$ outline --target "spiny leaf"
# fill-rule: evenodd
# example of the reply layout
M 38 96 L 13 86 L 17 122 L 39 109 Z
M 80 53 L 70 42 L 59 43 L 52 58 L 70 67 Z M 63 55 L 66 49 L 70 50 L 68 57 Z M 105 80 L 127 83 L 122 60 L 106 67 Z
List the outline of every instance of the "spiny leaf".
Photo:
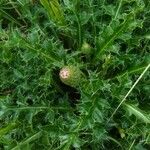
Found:
M 47 0 L 40 0 L 41 3 L 47 11 L 49 15 L 49 16 L 56 24 L 61 25 L 65 25 L 64 21 L 64 17 L 63 12 L 61 6 L 58 1 L 59 0 L 49 0 L 51 1 Z
M 124 77 L 126 75 L 128 75 L 141 72 L 147 67 L 147 64 L 144 64 L 144 65 L 132 67 L 133 68 L 128 68 L 128 70 L 124 71 L 124 72 L 119 74 L 112 78 L 113 79 Z
M 0 138 L 6 134 L 14 129 L 17 125 L 16 123 L 9 123 L 7 126 L 0 129 Z
M 109 48 L 108 47 L 121 33 L 126 31 L 128 27 L 128 26 L 133 18 L 133 14 L 131 13 L 129 14 L 128 14 L 126 18 L 122 24 L 121 24 L 117 27 L 116 28 L 115 30 L 114 28 L 113 34 L 112 34 L 108 37 L 106 37 L 106 41 L 105 39 L 103 43 L 99 43 L 100 47 L 96 55 L 96 57 L 97 59 L 100 55 L 101 54 L 107 49 L 105 48 Z
M 11 149 L 13 150 L 17 150 L 23 146 L 27 145 L 29 143 L 38 139 L 42 136 L 42 132 L 40 132 L 42 131 L 38 132 L 33 135 L 29 137 L 25 140 L 17 144 L 18 145 Z
M 126 108 L 131 115 L 133 114 L 134 115 L 139 119 L 145 122 L 146 123 L 150 123 L 150 118 L 148 118 L 148 116 L 141 111 L 143 110 L 140 110 L 137 106 L 125 103 L 124 106 L 126 106 Z

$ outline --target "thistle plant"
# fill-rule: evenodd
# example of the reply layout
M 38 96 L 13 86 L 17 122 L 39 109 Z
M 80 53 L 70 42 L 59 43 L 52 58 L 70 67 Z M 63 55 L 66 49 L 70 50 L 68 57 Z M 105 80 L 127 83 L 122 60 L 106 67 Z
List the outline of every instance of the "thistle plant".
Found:
M 38 1 L 32 0 L 1 0 L 0 3 L 0 150 L 74 150 L 149 150 L 150 148 L 150 45 L 150 0 L 81 0 L 42 0 Z

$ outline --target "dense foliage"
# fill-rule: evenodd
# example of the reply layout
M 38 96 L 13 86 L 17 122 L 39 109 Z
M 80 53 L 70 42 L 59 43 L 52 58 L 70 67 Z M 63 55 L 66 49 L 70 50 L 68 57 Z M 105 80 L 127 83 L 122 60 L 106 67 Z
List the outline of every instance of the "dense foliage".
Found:
M 150 0 L 38 0 L 0 0 L 0 150 L 57 150 L 61 149 L 66 150 L 74 149 L 89 150 L 150 150 L 150 43 Z M 68 86 L 61 82 L 59 75 L 60 69 L 67 65 L 76 66 L 82 71 L 83 77 L 79 79 L 79 86 L 75 87 Z

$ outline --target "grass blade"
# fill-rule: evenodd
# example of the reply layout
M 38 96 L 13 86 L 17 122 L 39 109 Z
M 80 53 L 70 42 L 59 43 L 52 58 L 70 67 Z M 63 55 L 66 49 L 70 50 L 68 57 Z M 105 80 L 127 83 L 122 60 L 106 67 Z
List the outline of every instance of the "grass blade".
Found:
M 1 9 L 0 8 L 0 12 L 2 15 L 4 17 L 10 21 L 15 23 L 20 26 L 22 26 L 19 22 L 5 11 Z

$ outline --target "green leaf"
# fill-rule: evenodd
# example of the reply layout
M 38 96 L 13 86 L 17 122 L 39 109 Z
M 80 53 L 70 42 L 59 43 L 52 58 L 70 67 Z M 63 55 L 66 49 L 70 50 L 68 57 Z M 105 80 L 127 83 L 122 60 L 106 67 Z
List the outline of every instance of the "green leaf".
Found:
M 127 15 L 124 21 L 124 22 L 114 29 L 113 34 L 112 34 L 109 36 L 107 38 L 107 35 L 102 43 L 99 43 L 100 47 L 97 52 L 96 54 L 96 58 L 98 58 L 103 52 L 104 54 L 104 52 L 108 47 L 108 45 L 109 47 L 111 43 L 112 45 L 112 43 L 116 38 L 120 36 L 120 34 L 124 33 L 128 28 L 128 27 L 131 22 L 133 18 L 133 13 L 131 13 Z M 109 31 L 108 32 L 109 34 Z
M 13 150 L 17 150 L 21 148 L 23 146 L 25 146 L 29 143 L 38 139 L 42 136 L 42 132 L 38 132 L 34 134 L 35 135 L 30 136 L 25 140 L 17 144 L 18 145 L 11 149 Z
M 137 106 L 125 103 L 124 106 L 126 106 L 126 109 L 129 113 L 131 116 L 133 114 L 134 115 L 139 119 L 146 123 L 150 123 L 150 118 L 141 110 L 137 107 Z
M 6 134 L 14 129 L 17 125 L 16 123 L 9 123 L 7 126 L 0 129 L 0 138 Z
M 47 0 L 40 0 L 41 3 L 47 11 L 49 16 L 56 24 L 61 25 L 65 25 L 63 12 L 61 6 L 58 1 L 59 0 L 49 0 L 51 1 Z

